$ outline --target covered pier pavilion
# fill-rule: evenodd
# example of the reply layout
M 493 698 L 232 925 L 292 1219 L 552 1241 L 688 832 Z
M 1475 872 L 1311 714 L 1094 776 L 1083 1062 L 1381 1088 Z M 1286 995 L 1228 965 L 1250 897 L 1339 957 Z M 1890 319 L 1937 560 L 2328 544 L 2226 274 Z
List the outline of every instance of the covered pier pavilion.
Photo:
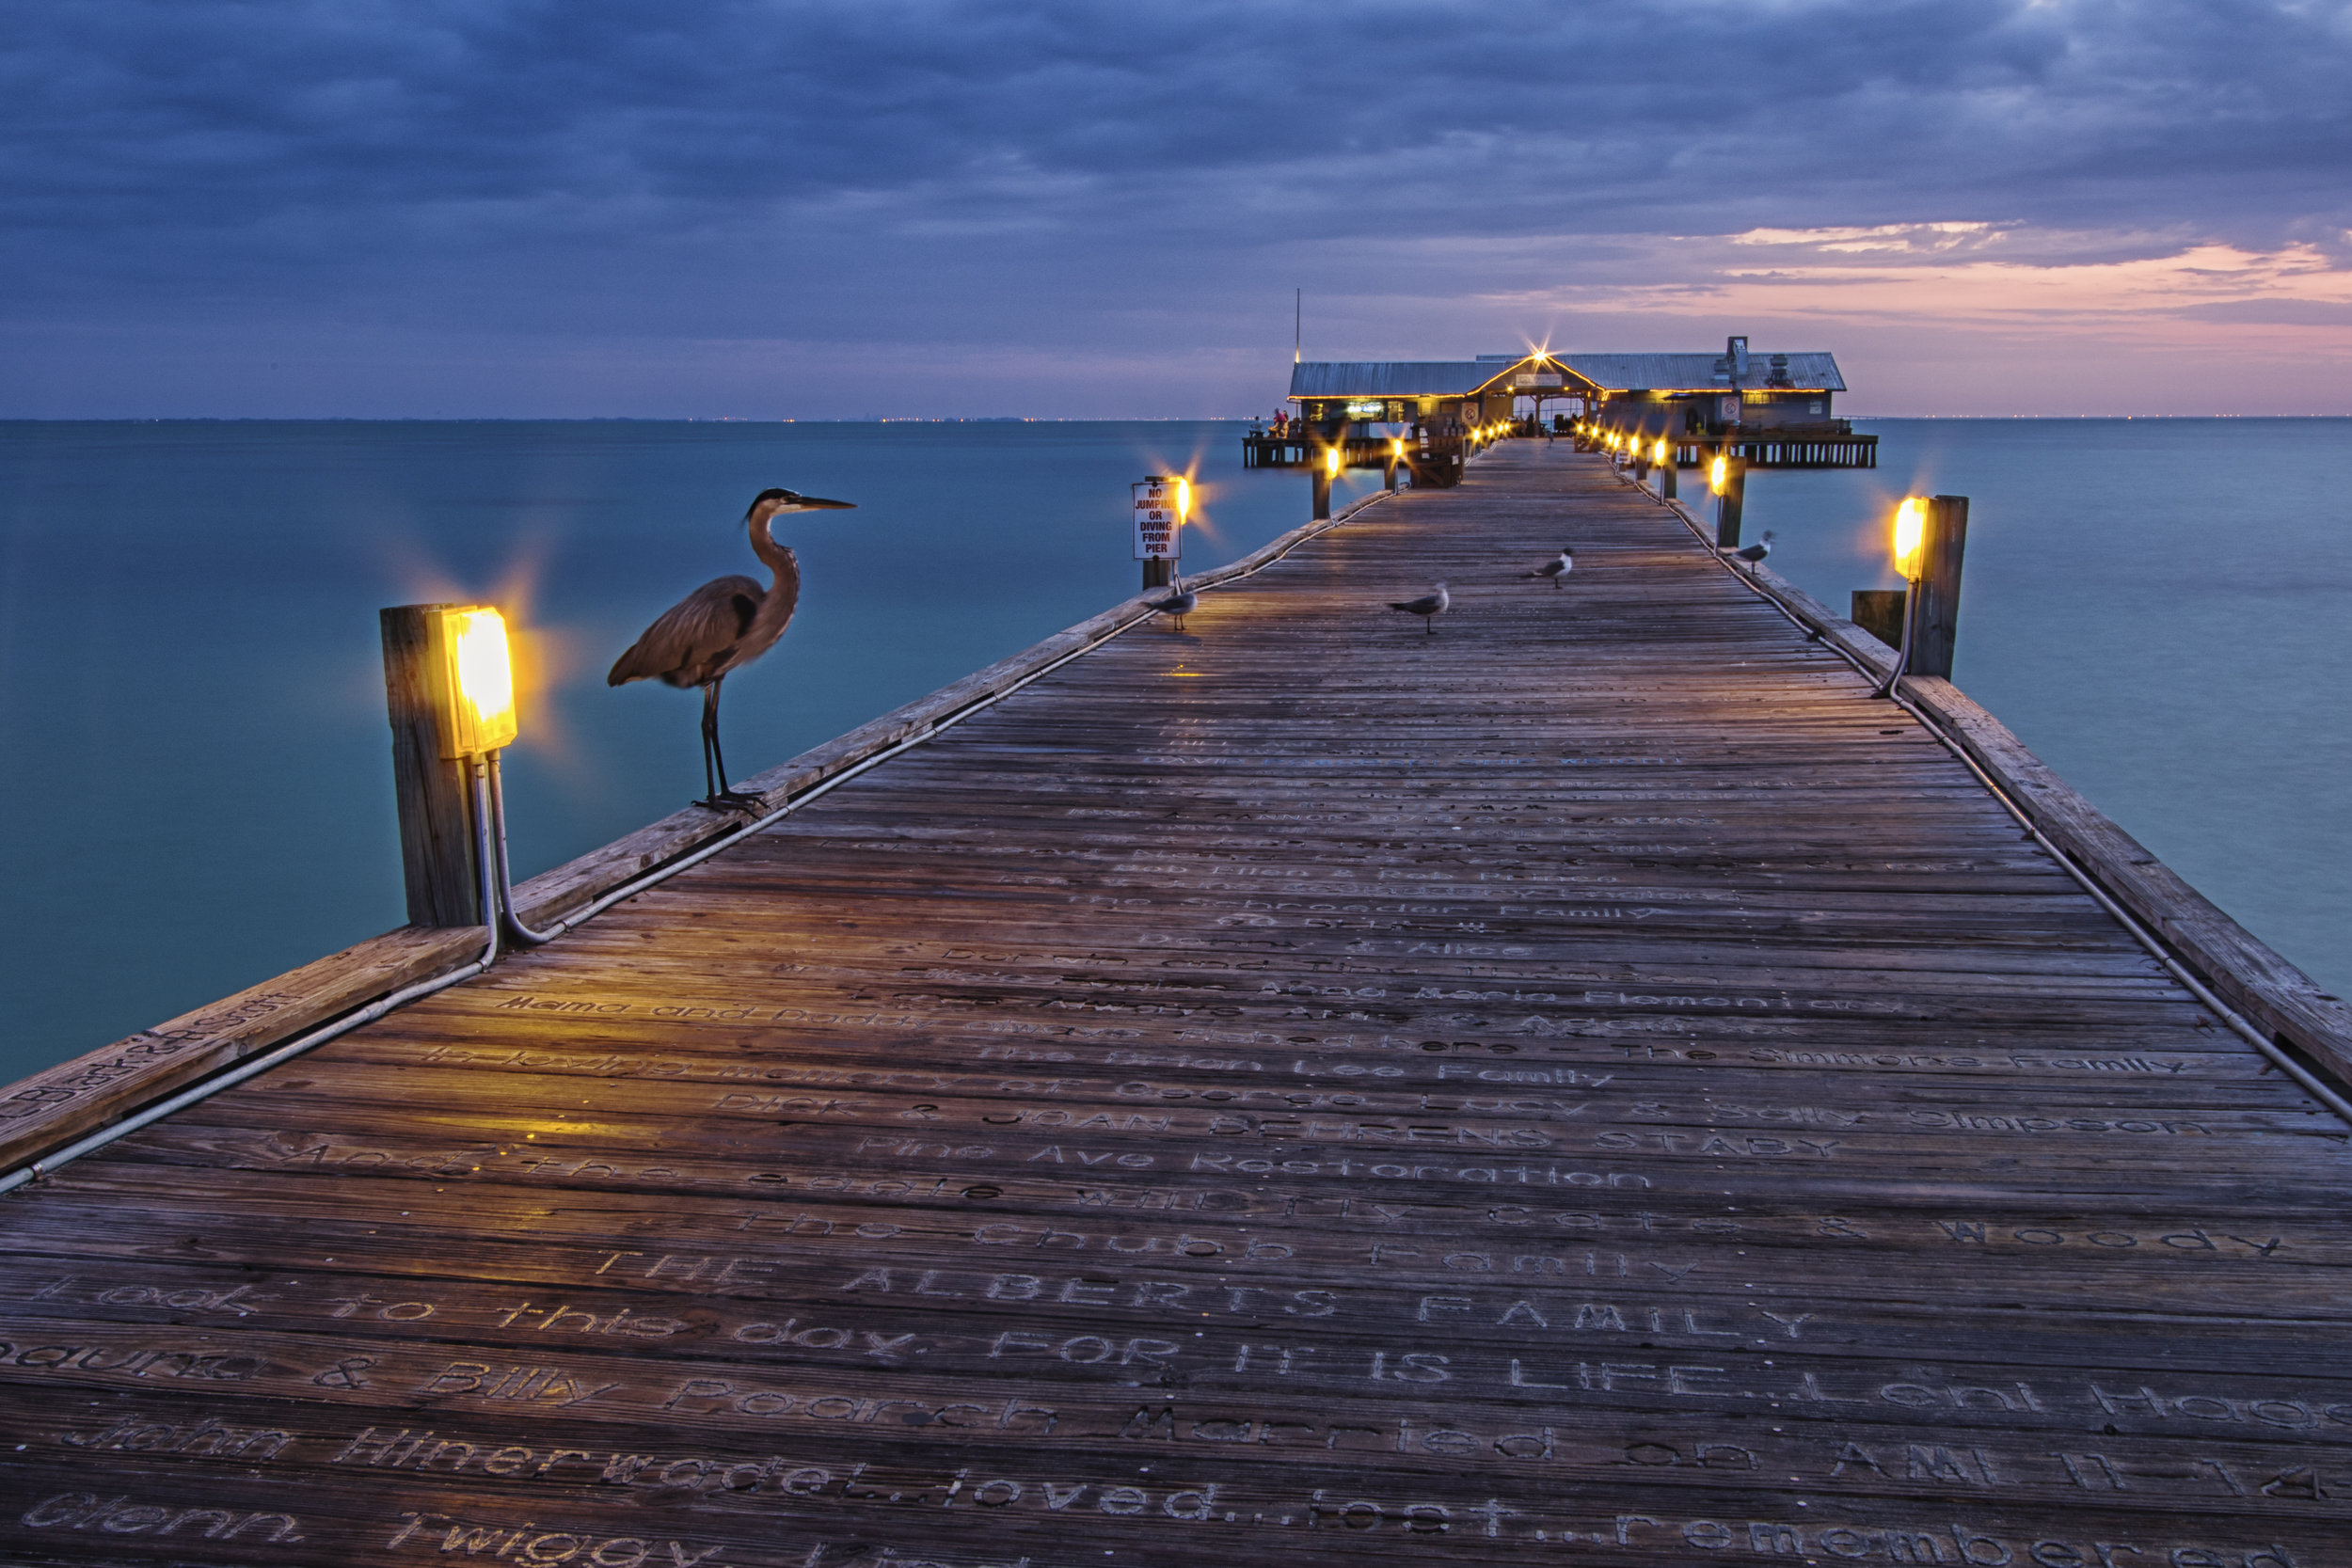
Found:
M 1282 428 L 1254 428 L 1243 438 L 1248 467 L 1306 467 L 1336 449 L 1344 467 L 1383 467 L 1401 457 L 1417 484 L 1458 483 L 1464 463 L 1492 430 L 1534 436 L 1546 426 L 1566 435 L 1580 422 L 1597 434 L 1614 432 L 1672 438 L 1679 466 L 1695 466 L 1725 447 L 1754 468 L 1875 467 L 1877 439 L 1835 416 L 1835 398 L 1848 389 L 1833 354 L 1825 351 L 1751 351 L 1745 336 L 1733 336 L 1721 353 L 1554 353 L 1545 350 L 1438 361 L 1318 361 L 1295 363 L 1288 401 L 1296 411 Z

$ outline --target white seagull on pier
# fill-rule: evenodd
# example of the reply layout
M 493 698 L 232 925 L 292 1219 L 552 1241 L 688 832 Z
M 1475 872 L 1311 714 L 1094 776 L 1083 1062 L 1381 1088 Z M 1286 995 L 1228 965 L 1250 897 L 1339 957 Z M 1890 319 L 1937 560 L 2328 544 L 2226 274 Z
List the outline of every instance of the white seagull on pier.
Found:
M 1765 560 L 1771 552 L 1772 540 L 1776 537 L 1774 531 L 1767 530 L 1756 544 L 1736 548 L 1726 548 L 1721 552 L 1738 561 L 1746 562 L 1752 569 Z
M 1199 594 L 1197 590 L 1184 587 L 1180 574 L 1173 580 L 1171 585 L 1175 591 L 1166 598 L 1148 602 L 1147 609 L 1174 618 L 1176 631 L 1184 631 L 1184 617 L 1199 604 Z
M 1435 583 L 1433 593 L 1409 601 L 1391 602 L 1390 608 L 1424 618 L 1426 630 L 1434 636 L 1434 618 L 1451 607 L 1447 582 L 1440 580 Z
M 1531 578 L 1550 578 L 1557 589 L 1562 585 L 1562 581 L 1573 569 L 1572 548 L 1564 546 L 1556 558 L 1524 575 Z

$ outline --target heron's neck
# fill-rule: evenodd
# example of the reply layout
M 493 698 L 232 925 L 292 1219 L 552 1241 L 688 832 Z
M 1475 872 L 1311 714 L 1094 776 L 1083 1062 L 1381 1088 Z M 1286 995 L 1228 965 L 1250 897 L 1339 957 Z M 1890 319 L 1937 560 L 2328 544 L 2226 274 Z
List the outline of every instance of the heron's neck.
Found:
M 754 553 L 768 566 L 779 583 L 788 578 L 797 579 L 797 561 L 792 551 L 775 541 L 771 531 L 773 515 L 755 519 L 749 524 L 749 541 Z

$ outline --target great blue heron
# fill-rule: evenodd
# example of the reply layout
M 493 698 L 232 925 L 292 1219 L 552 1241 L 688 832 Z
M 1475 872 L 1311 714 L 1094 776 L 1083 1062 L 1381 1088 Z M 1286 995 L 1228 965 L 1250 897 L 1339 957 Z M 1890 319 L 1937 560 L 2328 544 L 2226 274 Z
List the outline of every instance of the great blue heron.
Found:
M 1422 617 L 1428 633 L 1434 634 L 1434 618 L 1451 606 L 1447 583 L 1441 580 L 1436 583 L 1431 594 L 1410 601 L 1391 602 L 1390 609 Z
M 731 575 L 705 583 L 659 617 L 610 670 L 607 683 L 614 688 L 634 680 L 655 678 L 677 688 L 700 687 L 705 694 L 701 728 L 707 796 L 701 803 L 717 809 L 765 804 L 762 797 L 733 792 L 726 778 L 718 728 L 720 692 L 725 676 L 766 652 L 783 634 L 796 609 L 801 578 L 794 552 L 773 540 L 771 519 L 783 513 L 852 508 L 855 503 L 808 497 L 784 488 L 769 488 L 756 495 L 745 517 L 752 551 L 771 570 L 772 581 L 766 589 L 750 577 Z
M 1573 558 L 1571 548 L 1564 546 L 1557 557 L 1525 575 L 1531 578 L 1550 578 L 1554 583 L 1555 588 L 1562 586 L 1562 580 L 1573 570 Z

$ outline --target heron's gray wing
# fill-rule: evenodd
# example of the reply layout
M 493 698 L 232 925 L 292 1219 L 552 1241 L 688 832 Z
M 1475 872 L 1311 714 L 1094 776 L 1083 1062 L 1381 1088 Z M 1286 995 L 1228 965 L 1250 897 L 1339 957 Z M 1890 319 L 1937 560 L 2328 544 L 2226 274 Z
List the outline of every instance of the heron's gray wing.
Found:
M 719 671 L 726 657 L 750 627 L 760 608 L 766 591 L 750 577 L 732 575 L 705 583 L 659 617 L 611 669 L 607 684 L 615 687 L 637 679 L 659 678 L 679 688 L 701 684 Z

